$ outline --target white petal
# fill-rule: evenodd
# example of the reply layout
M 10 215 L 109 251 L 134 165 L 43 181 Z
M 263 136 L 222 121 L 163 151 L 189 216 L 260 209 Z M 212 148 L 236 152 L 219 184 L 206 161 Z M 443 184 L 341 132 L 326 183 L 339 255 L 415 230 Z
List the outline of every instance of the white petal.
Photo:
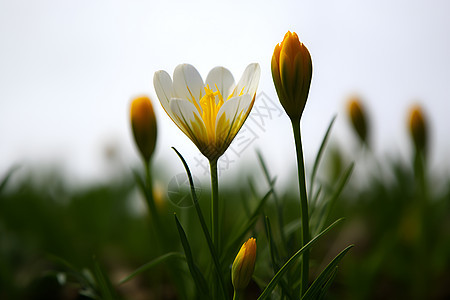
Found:
M 184 99 L 175 98 L 170 101 L 170 108 L 173 114 L 173 120 L 184 133 L 198 146 L 198 141 L 202 139 L 202 137 L 206 136 L 206 130 L 205 126 L 197 109 L 193 104 L 188 101 Z M 201 119 L 201 122 L 197 121 Z
M 206 85 L 210 85 L 208 86 L 215 91 L 216 85 L 221 94 L 225 101 L 235 88 L 235 82 L 233 76 L 229 70 L 223 67 L 214 67 L 209 73 L 206 79 Z
M 248 94 L 244 94 L 246 95 L 231 98 L 223 104 L 218 113 L 216 120 L 216 133 L 222 137 L 228 142 L 231 143 L 232 140 L 237 132 L 232 132 L 233 127 L 238 126 L 237 130 L 239 130 L 249 113 L 253 100 L 252 102 L 253 97 Z M 230 121 L 230 122 L 226 128 L 218 128 L 224 124 L 219 124 L 219 122 L 223 116 L 224 115 L 226 119 Z M 235 123 L 240 121 L 240 124 Z
M 255 63 L 251 63 L 253 64 L 248 65 L 244 72 L 235 89 L 233 93 L 233 96 L 237 96 L 242 94 L 250 94 L 253 98 L 256 93 L 257 88 L 259 83 L 260 75 L 260 68 L 259 64 Z
M 174 71 L 173 80 L 173 85 L 175 97 L 191 101 L 195 101 L 198 103 L 201 98 L 205 93 L 203 80 L 200 75 L 198 71 L 192 65 L 186 64 L 181 64 L 176 67 Z
M 159 100 L 164 109 L 168 115 L 172 118 L 172 116 L 169 105 L 170 100 L 173 96 L 173 92 L 172 81 L 169 74 L 166 72 L 161 70 L 154 73 L 153 82 L 156 93 Z

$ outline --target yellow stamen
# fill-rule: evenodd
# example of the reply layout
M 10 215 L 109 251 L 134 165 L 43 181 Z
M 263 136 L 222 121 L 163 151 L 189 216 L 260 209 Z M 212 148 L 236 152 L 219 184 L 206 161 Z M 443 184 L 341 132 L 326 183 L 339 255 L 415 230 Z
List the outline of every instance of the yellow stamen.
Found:
M 195 97 L 192 93 L 188 86 L 186 86 L 187 89 L 191 97 L 191 99 L 187 99 L 198 109 L 196 110 L 200 111 L 200 108 L 197 102 Z
M 216 135 L 215 130 L 216 117 L 220 109 L 224 102 L 221 94 L 219 90 L 214 92 L 209 88 L 209 84 L 205 88 L 205 94 L 200 100 L 200 105 L 202 109 L 201 114 L 204 124 L 205 124 L 207 136 L 210 143 L 214 143 Z M 216 97 L 217 96 L 218 100 L 216 103 Z

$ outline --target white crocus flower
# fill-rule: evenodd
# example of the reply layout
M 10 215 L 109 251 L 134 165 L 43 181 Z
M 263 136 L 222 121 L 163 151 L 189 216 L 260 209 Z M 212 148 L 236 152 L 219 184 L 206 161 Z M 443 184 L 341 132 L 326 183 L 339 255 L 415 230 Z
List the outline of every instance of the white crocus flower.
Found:
M 260 68 L 257 63 L 249 64 L 236 86 L 232 73 L 228 69 L 221 67 L 216 67 L 210 70 L 205 83 L 199 73 L 192 65 L 186 64 L 179 65 L 174 69 L 173 81 L 168 73 L 164 71 L 157 71 L 154 76 L 154 86 L 158 97 L 167 114 L 186 135 L 191 139 L 201 152 L 210 160 L 217 160 L 226 150 L 244 123 L 254 103 L 260 76 Z

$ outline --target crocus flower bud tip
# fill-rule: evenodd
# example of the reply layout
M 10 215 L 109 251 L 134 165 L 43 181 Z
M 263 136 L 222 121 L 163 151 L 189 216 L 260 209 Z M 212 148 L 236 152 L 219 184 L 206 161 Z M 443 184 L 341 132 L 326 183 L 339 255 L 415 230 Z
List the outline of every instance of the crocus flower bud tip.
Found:
M 414 105 L 411 110 L 409 121 L 409 128 L 412 139 L 415 147 L 417 151 L 422 151 L 422 152 L 426 151 L 427 143 L 427 127 L 422 108 L 418 105 Z
M 243 244 L 234 261 L 232 267 L 232 282 L 235 290 L 241 290 L 245 288 L 249 283 L 252 277 L 254 269 L 256 258 L 256 241 L 254 238 L 250 238 L 248 241 Z
M 368 127 L 366 115 L 361 103 L 360 99 L 357 97 L 353 97 L 349 99 L 348 108 L 348 112 L 353 128 L 359 137 L 362 143 L 367 143 Z
M 271 66 L 274 83 L 280 102 L 288 115 L 292 119 L 300 119 L 302 114 L 308 97 L 312 74 L 312 63 L 310 53 L 303 43 L 300 42 L 296 33 L 288 31 L 285 35 L 283 41 L 275 47 L 272 59 Z
M 131 125 L 135 141 L 138 148 L 143 158 L 147 162 L 149 161 L 154 151 L 156 143 L 157 131 L 157 127 L 156 120 L 153 108 L 150 99 L 146 96 L 142 96 L 134 99 L 131 104 L 130 113 Z

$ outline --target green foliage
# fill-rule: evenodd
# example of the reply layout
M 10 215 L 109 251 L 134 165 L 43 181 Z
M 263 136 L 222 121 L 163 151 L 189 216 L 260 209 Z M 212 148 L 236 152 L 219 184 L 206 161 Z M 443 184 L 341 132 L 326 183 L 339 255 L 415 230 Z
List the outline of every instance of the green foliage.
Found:
M 281 278 L 294 263 L 297 258 L 299 257 L 307 250 L 323 235 L 339 223 L 343 219 L 340 219 L 332 224 L 327 228 L 315 237 L 309 241 L 306 245 L 297 251 L 283 266 L 276 274 L 269 283 L 262 293 L 258 299 L 261 300 L 265 299 L 269 296 L 272 291 L 276 286 Z M 347 252 L 349 248 L 347 248 L 345 252 L 343 252 L 337 257 L 335 259 L 331 264 L 336 265 L 343 256 Z M 328 274 L 328 270 L 327 272 L 324 276 Z
M 70 186 L 57 174 L 43 174 L 18 177 L 24 168 L 8 171 L 2 176 L 0 198 L 0 299 L 134 299 L 138 293 L 159 299 L 198 299 L 203 294 L 217 295 L 232 294 L 229 268 L 241 244 L 251 235 L 257 239 L 257 261 L 253 279 L 242 299 L 298 299 L 300 283 L 300 265 L 305 247 L 311 250 L 310 283 L 303 299 L 396 299 L 405 297 L 412 299 L 444 299 L 450 295 L 447 283 L 450 275 L 450 177 L 439 170 L 430 169 L 425 159 L 376 158 L 368 152 L 356 160 L 356 169 L 341 150 L 333 153 L 331 147 L 321 146 L 320 154 L 326 163 L 314 163 L 314 183 L 309 176 L 308 187 L 313 189 L 310 204 L 312 240 L 302 249 L 299 240 L 299 204 L 293 188 L 281 191 L 261 153 L 254 159 L 266 181 L 257 182 L 250 173 L 247 180 L 237 180 L 229 185 L 221 185 L 220 196 L 224 203 L 222 226 L 224 246 L 219 257 L 215 252 L 208 229 L 209 197 L 194 187 L 192 191 L 193 207 L 182 208 L 172 205 L 165 192 L 161 202 L 155 206 L 164 234 L 153 224 L 150 212 L 133 210 L 131 201 L 147 203 L 142 192 L 145 188 L 145 181 L 138 171 L 110 183 L 78 187 Z M 341 216 L 347 220 L 323 238 L 321 229 Z M 334 175 L 328 165 L 346 166 Z M 350 244 L 356 245 L 341 261 Z M 173 212 L 179 220 L 174 222 Z M 359 176 L 349 176 L 353 171 Z

